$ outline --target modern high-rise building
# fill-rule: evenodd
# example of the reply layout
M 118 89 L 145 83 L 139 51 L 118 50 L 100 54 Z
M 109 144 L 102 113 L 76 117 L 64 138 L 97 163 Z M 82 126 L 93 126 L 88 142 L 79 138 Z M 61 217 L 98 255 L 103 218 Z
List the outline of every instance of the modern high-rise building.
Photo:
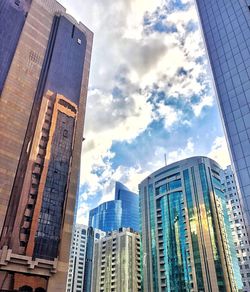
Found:
M 131 228 L 135 231 L 139 232 L 139 196 L 136 194 L 128 190 L 129 189 L 119 182 L 116 182 L 115 189 L 115 200 L 109 201 L 101 204 L 97 207 L 91 210 L 89 214 L 89 226 L 108 232 L 109 231 L 117 230 L 122 227 L 127 228 Z
M 106 236 L 106 232 L 100 231 L 102 230 L 95 229 L 92 227 L 88 227 L 87 232 L 86 255 L 85 258 L 84 277 L 83 282 L 83 288 L 82 290 L 83 292 L 87 292 L 91 291 L 91 283 L 92 275 L 93 263 L 94 245 L 95 241 L 96 241 L 105 236 Z
M 250 0 L 229 0 L 225 1 L 215 0 L 196 0 L 208 53 L 211 65 L 221 113 L 233 163 L 238 180 L 245 216 L 247 218 L 248 232 L 250 236 Z
M 85 274 L 86 276 L 85 269 L 86 265 L 88 248 L 87 245 L 89 235 L 95 241 L 105 236 L 107 233 L 91 228 L 89 229 L 87 225 L 76 224 L 74 227 L 73 232 L 70 253 L 69 266 L 66 292 L 80 292 L 84 291 L 83 286 L 84 288 Z M 85 291 L 90 291 L 89 289 Z M 93 250 L 93 244 L 92 247 Z
M 220 178 L 220 166 L 214 161 L 205 157 L 193 157 L 166 166 L 153 173 L 140 183 L 139 188 L 142 235 L 142 264 L 143 291 L 147 292 L 152 291 L 214 291 L 241 291 L 243 285 L 233 240 L 226 207 L 226 203 Z
M 76 22 L 56 0 L 1 0 L 0 5 L 0 146 L 0 289 L 30 291 L 65 291 L 66 285 L 72 228 L 80 165 L 80 159 L 91 53 L 93 34 L 81 23 Z
M 119 291 L 134 292 L 141 291 L 140 259 L 140 235 L 129 228 L 122 228 L 118 231 L 113 231 L 105 237 L 95 242 L 93 263 L 92 284 L 91 292 L 102 291 Z
M 230 165 L 226 169 L 221 172 L 221 181 L 224 187 L 224 193 L 226 201 L 227 207 L 228 212 L 230 220 L 230 226 L 232 231 L 234 243 L 237 255 L 241 273 L 243 284 L 243 292 L 247 292 L 250 291 L 250 245 L 248 239 L 246 225 L 244 220 L 243 211 L 241 206 L 234 173 Z

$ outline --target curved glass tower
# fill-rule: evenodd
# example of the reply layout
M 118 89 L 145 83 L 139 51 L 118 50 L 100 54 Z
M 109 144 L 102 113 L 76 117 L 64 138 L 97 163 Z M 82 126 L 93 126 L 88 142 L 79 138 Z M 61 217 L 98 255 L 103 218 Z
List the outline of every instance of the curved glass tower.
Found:
M 243 285 L 238 264 L 228 217 L 223 191 L 223 187 L 220 180 L 220 166 L 214 161 L 205 157 L 194 157 L 174 163 L 155 172 L 148 177 L 139 185 L 140 197 L 140 207 L 142 231 L 142 248 L 143 264 L 142 264 L 144 291 L 241 291 Z
M 116 182 L 115 191 L 115 200 L 110 201 L 106 202 L 91 210 L 89 214 L 89 226 L 108 232 L 109 231 L 117 230 L 123 227 L 127 228 L 130 227 L 135 231 L 139 231 L 139 196 L 136 194 L 128 190 L 128 188 L 119 182 Z

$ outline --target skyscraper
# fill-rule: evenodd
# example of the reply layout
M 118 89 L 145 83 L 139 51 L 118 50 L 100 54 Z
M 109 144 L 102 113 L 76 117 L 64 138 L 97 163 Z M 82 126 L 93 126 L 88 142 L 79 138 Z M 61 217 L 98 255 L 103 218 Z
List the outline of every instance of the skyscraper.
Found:
M 106 233 L 92 228 L 87 228 L 89 227 L 85 225 L 77 224 L 74 226 L 70 252 L 69 268 L 68 272 L 66 292 L 80 292 L 84 291 L 84 284 L 86 272 L 84 268 L 89 266 L 85 264 L 87 263 L 88 257 L 87 252 L 88 254 L 88 239 L 90 235 L 92 239 L 93 237 L 93 241 L 103 237 L 107 234 Z M 90 291 L 89 289 L 85 291 Z M 93 251 L 93 244 L 92 249 Z
M 93 263 L 94 243 L 98 240 L 106 235 L 106 232 L 100 231 L 102 230 L 95 229 L 92 227 L 88 227 L 87 232 L 86 252 L 85 259 L 84 276 L 83 283 L 83 287 L 82 291 L 84 292 L 88 292 L 91 291 L 91 285 L 92 273 Z
M 148 176 L 139 186 L 140 206 L 142 225 L 143 291 L 229 291 L 239 291 L 243 287 L 228 217 L 223 190 L 219 174 L 221 170 L 216 162 L 206 157 L 193 157 L 166 166 Z
M 92 292 L 101 291 L 119 291 L 134 292 L 141 291 L 140 259 L 140 238 L 139 234 L 128 228 L 122 228 L 118 231 L 114 231 L 103 238 L 95 242 L 93 263 L 92 286 Z
M 83 128 L 93 34 L 81 23 L 77 23 L 71 16 L 67 15 L 65 10 L 56 0 L 3 0 L 0 4 L 0 176 L 0 289 L 22 289 L 29 291 L 37 289 L 54 292 L 65 290 L 67 274 L 71 233 L 78 182 Z
M 224 193 L 225 197 L 230 221 L 230 225 L 233 235 L 233 239 L 236 251 L 241 274 L 243 283 L 243 292 L 247 292 L 250 291 L 250 245 L 248 239 L 246 226 L 243 214 L 234 174 L 230 165 L 226 169 L 221 172 L 221 181 L 224 187 Z
M 109 231 L 117 230 L 122 227 L 128 228 L 129 227 L 138 232 L 139 230 L 139 196 L 136 194 L 128 190 L 124 185 L 119 182 L 116 182 L 115 189 L 115 200 L 109 201 L 101 204 L 97 207 L 91 210 L 89 214 L 89 226 L 108 232 Z
M 249 0 L 229 0 L 225 1 L 213 0 L 196 0 L 208 53 L 211 65 L 220 108 L 225 130 L 230 148 L 231 155 L 238 180 L 242 197 L 244 212 L 248 222 L 248 232 L 250 235 L 250 4 Z

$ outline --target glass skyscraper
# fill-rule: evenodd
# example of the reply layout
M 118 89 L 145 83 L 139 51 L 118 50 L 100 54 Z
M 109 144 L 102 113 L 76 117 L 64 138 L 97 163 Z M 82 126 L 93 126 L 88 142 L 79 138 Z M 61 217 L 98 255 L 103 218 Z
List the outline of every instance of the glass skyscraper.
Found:
M 193 157 L 166 166 L 148 176 L 139 186 L 142 241 L 142 265 L 143 291 L 147 292 L 152 291 L 222 291 L 240 291 L 243 287 L 227 211 L 225 198 L 219 174 L 221 170 L 217 162 L 205 157 Z
M 248 234 L 250 231 L 250 0 L 196 0 L 208 53 L 212 69 L 220 107 L 231 155 L 238 179 L 243 202 L 242 203 L 248 224 Z
M 129 227 L 138 232 L 139 230 L 139 196 L 131 191 L 125 186 L 119 182 L 116 182 L 115 189 L 115 200 L 110 201 L 103 203 L 97 207 L 91 210 L 89 214 L 89 226 L 108 232 L 109 231 L 117 230 L 123 227 L 127 228 Z

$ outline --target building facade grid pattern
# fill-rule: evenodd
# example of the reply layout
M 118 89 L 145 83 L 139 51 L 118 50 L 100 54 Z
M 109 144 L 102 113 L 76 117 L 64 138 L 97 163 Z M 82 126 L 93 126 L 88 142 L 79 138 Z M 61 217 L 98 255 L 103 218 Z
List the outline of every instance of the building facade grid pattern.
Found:
M 208 1 L 204 0 L 196 0 L 208 53 L 214 77 L 214 81 L 216 86 L 221 112 L 223 119 L 231 154 L 236 172 L 242 197 L 244 210 L 248 221 L 248 226 L 250 223 L 250 7 L 249 1 L 241 0 L 212 0 Z
M 247 231 L 239 196 L 237 188 L 234 174 L 230 165 L 221 173 L 222 182 L 224 186 L 224 193 L 226 200 L 228 212 L 230 219 L 230 227 L 232 232 L 239 265 L 243 283 L 243 292 L 247 292 L 250 291 L 250 245 L 248 240 Z
M 66 292 L 82 292 L 84 287 L 85 266 L 86 262 L 86 257 L 88 237 L 88 226 L 79 224 L 76 224 L 74 227 L 72 237 L 70 253 L 69 264 Z M 97 240 L 103 237 L 107 234 L 100 230 L 94 229 L 94 239 Z

